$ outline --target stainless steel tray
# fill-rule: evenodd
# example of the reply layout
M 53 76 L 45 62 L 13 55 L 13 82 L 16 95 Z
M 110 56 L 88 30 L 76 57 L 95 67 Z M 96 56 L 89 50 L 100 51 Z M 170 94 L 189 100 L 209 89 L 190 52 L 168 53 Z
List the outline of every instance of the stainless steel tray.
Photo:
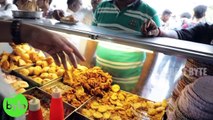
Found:
M 18 10 L 13 10 L 12 13 L 13 13 L 13 17 L 16 18 L 24 18 L 31 19 L 35 19 L 38 18 L 36 19 L 42 18 L 42 16 L 43 12 L 39 11 L 32 11 Z
M 35 64 L 31 64 L 29 65 L 18 67 L 14 69 L 7 70 L 3 69 L 2 70 L 1 68 L 2 72 L 9 74 L 13 72 L 15 70 L 17 70 L 29 67 L 34 65 Z
M 80 116 L 78 117 L 82 117 L 82 115 L 84 120 L 88 120 L 91 119 L 87 117 L 81 113 L 81 110 L 84 108 L 86 108 L 86 105 L 90 103 L 88 102 L 92 102 L 92 101 L 97 99 L 97 97 L 95 96 L 90 99 L 79 108 L 75 110 L 77 112 L 74 114 L 79 115 L 76 117 Z M 142 116 L 141 120 L 142 119 L 143 120 L 153 120 L 148 116 L 146 111 L 143 110 L 140 112 Z M 165 111 L 164 111 L 161 115 L 160 120 L 166 120 L 166 116 L 167 118 L 166 113 Z M 139 98 L 140 99 L 144 101 L 146 101 L 155 102 L 150 100 L 149 100 L 145 98 L 138 96 Z M 134 95 L 132 93 L 121 90 L 121 91 L 126 93 Z
M 56 80 L 50 83 L 44 85 L 39 88 L 46 92 L 48 91 L 44 90 L 49 87 L 50 88 L 56 87 L 59 83 L 61 84 L 65 84 L 63 85 L 67 86 L 67 88 L 69 88 L 69 87 L 72 88 L 71 86 L 67 85 L 62 82 L 63 79 L 60 79 Z M 81 108 L 81 107 L 91 99 L 94 97 L 91 97 L 93 96 L 89 97 L 89 99 L 88 99 L 84 102 L 78 107 L 76 107 L 65 101 L 63 101 L 70 105 L 76 108 L 77 109 Z M 69 89 L 65 90 L 63 91 L 62 89 L 62 95 L 64 91 L 65 92 L 68 90 L 69 90 Z

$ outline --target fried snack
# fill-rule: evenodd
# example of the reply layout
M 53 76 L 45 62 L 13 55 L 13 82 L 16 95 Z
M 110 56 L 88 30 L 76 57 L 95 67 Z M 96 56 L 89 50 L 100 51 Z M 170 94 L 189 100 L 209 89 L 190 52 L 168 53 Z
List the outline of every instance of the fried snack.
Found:
M 79 89 L 70 88 L 69 90 L 65 91 L 62 95 L 62 99 L 67 102 L 71 104 L 72 106 L 77 107 L 78 107 L 89 99 L 91 96 L 84 92 L 84 89 L 83 91 Z
M 23 69 L 18 70 L 19 73 L 27 77 L 32 79 L 39 84 L 41 84 L 42 85 L 47 83 L 51 81 L 52 80 L 54 80 L 63 76 L 64 72 L 65 71 L 63 67 L 56 66 L 56 64 L 54 64 L 54 62 L 53 58 L 49 57 L 48 57 L 44 59 L 38 59 L 40 60 L 36 61 L 35 66 L 33 66 Z
M 120 90 L 120 86 L 116 84 L 112 86 L 112 91 L 114 92 L 118 92 Z
M 80 83 L 86 91 L 87 92 L 92 95 L 94 95 L 102 97 L 110 88 L 112 82 L 112 78 L 109 74 L 102 71 L 100 67 L 94 67 L 89 69 L 83 66 L 80 66 L 79 64 L 78 69 L 75 69 L 73 68 L 68 71 L 66 71 L 64 77 L 63 82 L 70 85 L 70 86 L 74 86 L 77 84 L 75 83 Z
M 12 53 L 8 53 L 4 52 L 0 55 L 0 65 L 2 69 L 7 70 L 11 70 L 15 69 L 19 67 L 31 65 L 35 62 L 39 60 L 41 60 L 45 58 L 44 55 L 40 54 L 39 52 L 35 51 L 36 50 L 27 44 L 22 44 L 20 45 L 13 45 L 11 46 L 13 49 Z
M 63 22 L 67 22 L 72 23 L 76 22 L 75 18 L 71 15 L 70 16 L 62 17 L 60 20 Z
M 161 120 L 165 112 L 165 110 L 166 106 L 163 106 L 163 104 L 167 105 L 165 101 L 161 102 L 153 102 L 139 97 L 139 96 L 129 93 L 120 90 L 120 86 L 119 88 L 118 85 L 113 85 L 110 91 L 105 94 L 101 99 L 101 97 L 97 97 L 93 99 L 86 104 L 84 108 L 80 109 L 81 113 L 86 116 L 90 119 L 102 119 L 121 120 L 135 120 L 144 119 L 157 120 Z

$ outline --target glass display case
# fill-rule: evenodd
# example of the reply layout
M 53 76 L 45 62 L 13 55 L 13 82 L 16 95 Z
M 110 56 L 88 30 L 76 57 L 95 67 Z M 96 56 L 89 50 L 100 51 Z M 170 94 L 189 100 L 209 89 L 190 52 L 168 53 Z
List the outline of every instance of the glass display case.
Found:
M 159 37 L 155 37 L 144 38 L 141 34 L 133 33 L 129 33 L 122 31 L 109 30 L 109 29 L 92 26 L 87 26 L 80 23 L 73 25 L 64 24 L 49 20 L 43 19 L 38 20 L 23 20 L 23 22 L 40 26 L 57 33 L 61 34 L 70 40 L 70 42 L 74 43 L 83 55 L 89 53 L 91 58 L 95 58 L 90 51 L 95 50 L 95 45 L 88 46 L 89 41 L 92 41 L 92 43 L 97 43 L 101 42 L 110 47 L 111 44 L 120 44 L 128 47 L 126 49 L 136 49 L 142 52 L 146 52 L 146 58 L 143 63 L 143 67 L 140 78 L 137 82 L 133 90 L 129 91 L 149 100 L 154 101 L 161 101 L 175 95 L 172 93 L 175 89 L 174 88 L 177 83 L 177 81 L 181 79 L 184 73 L 184 69 L 186 64 L 188 64 L 187 59 L 193 59 L 201 61 L 205 63 L 213 63 L 213 46 L 209 45 L 181 40 L 169 38 Z M 77 112 L 79 110 L 74 110 L 73 115 L 72 113 L 70 119 L 86 119 Z M 95 66 L 94 60 L 88 60 L 88 61 L 79 63 L 88 67 L 91 67 Z M 8 45 L 7 49 L 4 44 L 4 50 L 12 51 L 11 50 Z M 86 104 L 84 104 L 79 106 L 84 108 Z M 95 99 L 89 97 L 88 99 Z

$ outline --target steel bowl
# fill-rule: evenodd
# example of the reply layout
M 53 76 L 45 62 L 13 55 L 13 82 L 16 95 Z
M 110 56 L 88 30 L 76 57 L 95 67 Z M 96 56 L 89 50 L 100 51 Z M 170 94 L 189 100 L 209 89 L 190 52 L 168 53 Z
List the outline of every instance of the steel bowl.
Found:
M 33 19 L 37 19 L 42 18 L 42 16 L 43 12 L 39 11 L 31 11 L 19 10 L 15 10 L 13 11 L 12 11 L 14 19 L 15 18 L 20 18 Z

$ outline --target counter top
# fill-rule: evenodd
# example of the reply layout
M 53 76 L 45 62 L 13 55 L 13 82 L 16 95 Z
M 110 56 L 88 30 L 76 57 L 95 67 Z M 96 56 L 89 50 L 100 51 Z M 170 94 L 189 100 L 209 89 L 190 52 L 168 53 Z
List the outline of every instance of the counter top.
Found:
M 59 22 L 51 20 L 43 19 L 37 19 L 35 20 L 24 20 L 22 21 L 26 23 L 38 25 L 46 28 L 49 29 L 61 32 L 65 32 L 65 33 L 78 35 L 80 36 L 92 38 L 96 40 L 108 41 L 122 44 L 140 48 L 151 50 L 173 55 L 200 59 L 201 60 L 208 60 L 213 61 L 213 46 L 204 44 L 191 42 L 182 40 L 175 39 L 162 37 L 148 38 L 143 37 L 139 34 L 135 33 L 130 33 L 112 30 L 111 30 L 104 28 L 93 26 L 89 26 L 79 23 L 78 23 L 74 25 L 62 24 Z

